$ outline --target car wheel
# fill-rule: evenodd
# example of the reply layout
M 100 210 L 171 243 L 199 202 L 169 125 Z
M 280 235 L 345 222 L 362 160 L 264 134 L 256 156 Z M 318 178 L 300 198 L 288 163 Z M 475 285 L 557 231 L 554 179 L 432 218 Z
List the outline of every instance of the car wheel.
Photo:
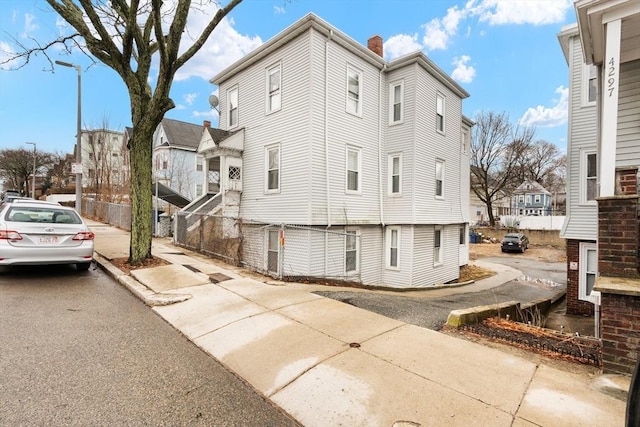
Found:
M 527 246 L 523 246 L 521 250 L 521 253 L 525 253 L 526 247 Z
M 92 263 L 77 263 L 76 265 L 77 271 L 87 271 L 89 268 L 91 264 Z

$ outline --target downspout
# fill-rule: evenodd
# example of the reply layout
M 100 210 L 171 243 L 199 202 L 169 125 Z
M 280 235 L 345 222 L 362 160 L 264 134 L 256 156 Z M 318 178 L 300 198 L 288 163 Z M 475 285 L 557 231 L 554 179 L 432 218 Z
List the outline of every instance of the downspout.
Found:
M 329 163 L 329 134 L 328 136 L 329 128 L 328 124 L 329 106 L 329 61 L 328 62 L 329 54 L 329 44 L 333 35 L 333 31 L 331 29 L 325 43 L 325 95 L 324 128 L 325 161 L 326 197 L 327 221 L 327 228 L 332 227 L 331 216 L 330 182 Z
M 383 86 L 383 81 L 382 77 L 387 67 L 384 63 L 379 73 L 379 79 L 378 96 L 379 100 L 378 104 L 379 110 L 378 139 L 378 161 L 379 193 L 380 219 L 381 227 L 385 228 L 384 211 L 383 179 L 382 136 L 382 124 L 384 119 L 383 114 L 383 108 L 382 103 L 383 99 L 382 95 L 384 91 Z

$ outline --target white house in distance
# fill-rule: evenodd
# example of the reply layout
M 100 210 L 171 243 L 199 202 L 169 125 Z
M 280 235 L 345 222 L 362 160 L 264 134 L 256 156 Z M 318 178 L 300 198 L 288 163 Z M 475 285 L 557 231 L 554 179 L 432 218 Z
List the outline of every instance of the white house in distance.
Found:
M 561 234 L 567 241 L 567 313 L 596 314 L 596 332 L 603 340 L 603 368 L 605 372 L 631 373 L 639 352 L 640 314 L 640 216 L 639 176 L 640 161 L 640 4 L 637 0 L 577 0 L 574 4 L 579 24 L 565 27 L 558 37 L 569 66 L 570 85 L 568 149 L 567 219 Z
M 106 129 L 86 129 L 81 131 L 81 145 L 82 151 L 81 156 L 83 169 L 82 182 L 82 187 L 93 193 L 105 194 L 111 192 L 120 192 L 122 186 L 126 184 L 129 178 L 129 167 L 128 152 L 124 144 L 124 136 L 122 132 Z
M 425 287 L 458 279 L 460 266 L 468 263 L 469 190 L 470 186 L 469 153 L 471 121 L 462 115 L 462 100 L 470 95 L 420 51 L 388 62 L 383 59 L 382 38 L 373 36 L 365 47 L 315 15 L 310 13 L 210 80 L 219 87 L 220 127 L 224 134 L 204 136 L 199 151 L 209 162 L 208 170 L 220 170 L 220 202 L 215 211 L 242 219 L 243 263 L 259 270 L 282 276 L 338 277 L 371 285 L 395 287 Z
M 194 199 L 205 194 L 204 181 L 205 183 L 204 158 L 196 153 L 202 134 L 203 126 L 167 118 L 164 118 L 155 130 L 153 138 L 153 162 L 154 178 L 172 190 L 190 200 Z

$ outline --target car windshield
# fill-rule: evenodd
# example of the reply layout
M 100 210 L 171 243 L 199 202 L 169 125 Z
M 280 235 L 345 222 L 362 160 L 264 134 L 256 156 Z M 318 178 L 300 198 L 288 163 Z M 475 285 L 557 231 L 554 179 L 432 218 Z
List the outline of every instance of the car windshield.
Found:
M 76 224 L 80 224 L 83 222 L 74 210 L 61 210 L 60 206 L 52 205 L 50 206 L 40 206 L 36 207 L 30 206 L 15 206 L 7 210 L 5 216 L 5 220 L 15 222 L 53 223 Z
M 518 241 L 519 239 L 519 237 L 515 235 L 506 235 L 504 238 L 504 240 L 513 241 Z

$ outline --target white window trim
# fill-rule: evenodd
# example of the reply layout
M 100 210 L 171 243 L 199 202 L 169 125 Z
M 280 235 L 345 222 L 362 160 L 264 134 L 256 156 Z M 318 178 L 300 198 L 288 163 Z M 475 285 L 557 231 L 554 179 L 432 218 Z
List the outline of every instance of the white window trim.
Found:
M 436 97 L 436 132 L 442 135 L 445 135 L 446 131 L 446 99 L 445 95 L 439 92 L 437 92 Z M 441 114 L 443 119 L 442 122 L 442 130 L 438 129 L 438 124 L 437 120 L 438 114 L 438 99 L 442 99 L 442 114 Z
M 594 179 L 596 180 L 596 192 L 597 194 L 598 178 L 598 168 L 599 170 L 597 151 L 595 150 L 589 150 L 582 149 L 580 152 L 579 184 L 579 204 L 582 205 L 594 206 L 597 205 L 596 200 L 587 200 L 587 169 L 588 155 L 596 154 L 596 175 Z
M 536 194 L 535 196 L 534 194 L 534 203 L 541 203 L 542 199 L 541 201 L 541 196 L 540 194 Z
M 461 150 L 462 154 L 466 154 L 468 149 L 469 139 L 469 131 L 465 130 L 464 129 L 461 133 Z
M 459 227 L 459 235 L 461 230 L 462 230 L 462 232 L 463 242 L 458 244 L 462 247 L 467 245 L 469 232 L 468 231 L 468 226 L 465 222 L 465 224 L 460 224 Z
M 433 262 L 433 266 L 439 266 L 443 265 L 443 248 L 444 234 L 442 226 L 435 226 L 434 231 L 434 236 L 433 255 L 434 253 Z M 439 253 L 436 259 L 436 245 L 435 247 L 436 240 L 435 236 L 438 231 L 440 234 L 440 240 Z
M 280 259 L 281 255 L 280 234 L 281 230 L 272 228 L 265 228 L 265 243 L 266 247 L 265 248 L 265 270 L 269 273 L 274 273 L 278 275 L 280 274 Z M 269 253 L 271 249 L 269 245 L 270 241 L 270 234 L 274 232 L 278 233 L 277 254 L 276 270 L 274 271 L 269 269 Z
M 402 196 L 402 187 L 403 165 L 403 158 L 402 153 L 393 153 L 388 156 L 388 195 L 394 197 L 398 197 Z M 393 192 L 393 159 L 399 158 L 399 183 L 398 187 L 399 191 L 396 193 Z
M 227 128 L 229 129 L 237 127 L 239 123 L 239 89 L 237 85 L 227 90 L 227 105 L 226 109 L 227 119 Z M 236 105 L 236 119 L 236 123 L 231 123 L 231 96 L 235 91 Z
M 282 106 L 282 74 L 281 63 L 278 63 L 266 69 L 266 82 L 265 86 L 266 96 L 266 101 L 265 110 L 267 115 L 281 110 Z M 280 98 L 280 102 L 278 108 L 271 109 L 270 86 L 270 77 L 276 69 L 279 73 L 278 89 L 276 93 Z
M 404 82 L 402 79 L 401 81 L 392 83 L 389 86 L 389 124 L 392 125 L 402 124 L 404 120 Z M 400 98 L 399 102 L 400 106 L 400 117 L 398 120 L 394 120 L 394 116 L 395 94 L 395 88 L 399 86 L 400 88 Z
M 346 94 L 345 103 L 345 109 L 347 113 L 360 117 L 362 117 L 363 93 L 363 72 L 353 66 L 348 64 L 346 71 L 346 81 L 345 96 Z M 349 97 L 349 76 L 352 72 L 358 74 L 358 101 L 355 112 L 350 108 Z
M 345 244 L 344 248 L 345 260 L 345 275 L 359 274 L 360 270 L 360 230 L 356 228 L 347 228 L 345 231 Z M 347 239 L 346 234 L 354 234 L 355 238 L 355 249 L 356 265 L 354 270 L 346 270 Z
M 265 146 L 264 159 L 264 190 L 265 194 L 275 194 L 280 193 L 281 185 L 282 172 L 281 153 L 281 148 L 280 144 L 274 144 Z M 269 156 L 270 150 L 278 149 L 278 184 L 276 189 L 269 189 Z
M 583 107 L 592 106 L 596 105 L 599 93 L 599 85 L 598 72 L 597 67 L 591 64 L 582 64 L 582 87 L 581 106 Z M 589 101 L 588 97 L 589 95 L 589 88 L 590 72 L 593 66 L 595 67 L 596 77 L 596 99 L 593 101 Z
M 584 301 L 595 303 L 599 303 L 600 297 L 600 292 L 596 291 L 592 291 L 590 295 L 586 295 L 586 279 L 588 263 L 587 262 L 587 252 L 591 250 L 596 250 L 596 260 L 597 258 L 597 244 L 592 242 L 581 242 L 579 245 L 579 274 L 578 299 Z M 597 264 L 596 267 L 596 271 L 592 272 L 598 278 Z
M 385 246 L 385 260 L 386 269 L 399 271 L 401 264 L 401 259 L 400 255 L 401 251 L 401 227 L 397 226 L 389 226 L 386 231 Z M 397 258 L 396 256 L 397 265 L 392 267 L 391 262 L 391 239 L 392 231 L 397 231 L 397 247 L 396 245 L 397 253 Z
M 345 153 L 345 194 L 362 194 L 362 150 L 360 147 L 352 146 L 347 146 Z M 358 154 L 358 158 L 357 173 L 358 171 L 357 180 L 357 190 L 351 190 L 348 188 L 349 174 L 349 151 L 353 151 Z
M 434 164 L 434 194 L 436 199 L 441 200 L 445 199 L 445 188 L 446 164 L 444 160 L 437 158 Z M 442 194 L 440 195 L 437 194 L 437 163 L 441 163 L 442 167 L 441 168 Z
M 203 172 L 204 170 L 205 159 L 204 156 L 196 155 L 195 158 L 195 171 L 198 172 Z M 201 167 L 201 170 L 198 170 L 198 165 L 202 166 Z

